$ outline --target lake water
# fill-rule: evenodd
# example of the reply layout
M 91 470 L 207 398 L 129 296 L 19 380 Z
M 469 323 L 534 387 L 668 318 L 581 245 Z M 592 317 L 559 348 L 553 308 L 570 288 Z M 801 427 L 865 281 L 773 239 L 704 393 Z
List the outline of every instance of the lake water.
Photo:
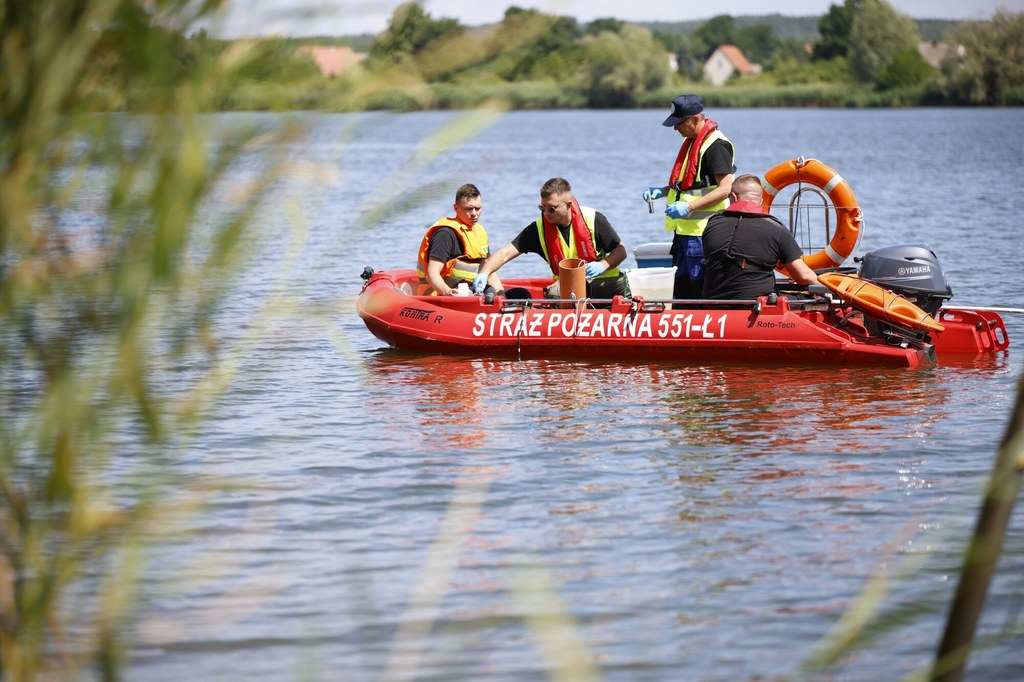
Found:
M 425 227 L 449 211 L 457 185 L 473 181 L 484 194 L 483 220 L 495 249 L 535 218 L 539 186 L 552 175 L 569 178 L 580 201 L 605 213 L 628 247 L 665 239 L 660 213 L 648 214 L 642 190 L 665 181 L 680 141 L 662 122 L 665 110 L 335 115 L 222 115 L 211 126 L 276 125 L 298 118 L 308 135 L 283 151 L 295 167 L 269 197 L 254 227 L 252 260 L 220 316 L 220 331 L 239 367 L 227 393 L 178 456 L 197 481 L 231 483 L 176 536 L 153 550 L 126 679 L 504 680 L 896 680 L 928 665 L 940 640 L 962 550 L 1013 404 L 1024 357 L 1024 315 L 1006 315 L 1012 348 L 994 358 L 918 369 L 766 367 L 648 363 L 625 355 L 617 363 L 449 358 L 393 352 L 369 334 L 354 312 L 362 268 L 412 267 Z M 1024 110 L 742 110 L 708 111 L 736 145 L 739 171 L 758 173 L 795 157 L 817 158 L 842 172 L 864 208 L 865 230 L 860 253 L 886 244 L 925 243 L 937 252 L 957 304 L 1024 305 L 1019 188 L 1024 156 Z M 971 658 L 971 681 L 1024 678 L 1024 541 L 1019 507 L 978 635 L 990 641 Z M 827 635 L 869 586 L 880 587 L 889 625 L 830 669 L 802 672 Z M 528 254 L 503 268 L 506 277 L 544 274 L 542 260 Z M 236 170 L 239 183 L 267 159 L 257 156 Z

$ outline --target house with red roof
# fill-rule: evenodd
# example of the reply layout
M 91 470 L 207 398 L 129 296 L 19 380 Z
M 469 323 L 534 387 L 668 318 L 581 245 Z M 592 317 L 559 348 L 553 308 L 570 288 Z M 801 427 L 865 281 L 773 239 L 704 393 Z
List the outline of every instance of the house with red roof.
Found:
M 348 46 L 303 46 L 298 50 L 310 55 L 324 76 L 331 77 L 342 75 L 353 66 L 365 59 L 367 55 L 363 53 L 358 53 Z
M 717 47 L 704 64 L 702 71 L 704 79 L 716 86 L 722 85 L 733 75 L 747 76 L 759 74 L 762 66 L 755 64 L 751 64 L 739 48 L 734 45 L 724 44 Z

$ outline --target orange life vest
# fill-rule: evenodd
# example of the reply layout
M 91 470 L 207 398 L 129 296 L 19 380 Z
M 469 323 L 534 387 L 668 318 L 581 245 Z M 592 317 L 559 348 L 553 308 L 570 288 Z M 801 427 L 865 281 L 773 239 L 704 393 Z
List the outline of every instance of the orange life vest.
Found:
M 419 278 L 419 284 L 416 295 L 432 295 L 437 294 L 426 278 L 431 238 L 438 230 L 446 227 L 452 229 L 459 239 L 463 249 L 463 254 L 447 261 L 442 267 L 441 276 L 449 286 L 455 287 L 461 280 L 471 283 L 489 252 L 488 237 L 485 229 L 479 222 L 471 227 L 464 224 L 453 218 L 447 217 L 440 220 L 427 230 L 422 240 L 418 254 L 417 271 Z

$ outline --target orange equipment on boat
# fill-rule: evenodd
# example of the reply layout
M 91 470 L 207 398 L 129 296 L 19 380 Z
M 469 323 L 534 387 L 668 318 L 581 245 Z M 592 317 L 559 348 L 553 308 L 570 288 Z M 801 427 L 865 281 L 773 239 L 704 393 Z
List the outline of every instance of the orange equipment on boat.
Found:
M 837 228 L 829 243 L 818 253 L 804 256 L 803 260 L 811 269 L 820 270 L 838 266 L 852 254 L 858 240 L 862 215 L 851 187 L 833 168 L 815 159 L 806 160 L 801 157 L 777 165 L 764 174 L 762 207 L 769 212 L 776 195 L 782 189 L 795 183 L 807 182 L 824 191 L 829 197 L 836 211 Z
M 844 300 L 856 308 L 887 321 L 913 329 L 928 332 L 942 332 L 946 328 L 925 311 L 904 297 L 867 280 L 851 275 L 832 272 L 818 275 L 819 282 L 837 294 Z

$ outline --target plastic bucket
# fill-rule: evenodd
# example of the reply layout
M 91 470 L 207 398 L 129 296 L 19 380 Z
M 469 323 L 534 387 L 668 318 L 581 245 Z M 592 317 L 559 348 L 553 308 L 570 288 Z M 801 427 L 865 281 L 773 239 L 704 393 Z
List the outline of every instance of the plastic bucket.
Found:
M 661 300 L 673 298 L 676 267 L 646 267 L 630 270 L 626 273 L 632 297 L 642 296 L 645 300 Z

